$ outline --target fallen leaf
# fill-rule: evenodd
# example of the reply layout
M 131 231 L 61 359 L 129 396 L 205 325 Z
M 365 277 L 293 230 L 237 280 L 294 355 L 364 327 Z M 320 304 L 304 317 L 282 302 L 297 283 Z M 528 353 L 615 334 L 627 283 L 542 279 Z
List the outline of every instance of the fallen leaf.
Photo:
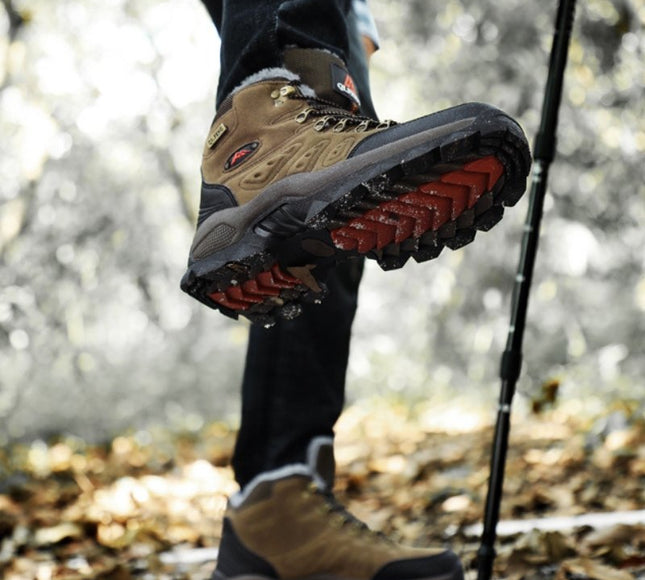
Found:
M 584 538 L 582 542 L 582 548 L 592 550 L 601 547 L 609 547 L 631 542 L 638 533 L 638 528 L 640 528 L 640 536 L 645 539 L 645 526 L 632 526 L 623 524 L 619 524 L 609 528 L 593 531 Z
M 54 545 L 59 543 L 64 540 L 78 538 L 83 535 L 83 530 L 79 525 L 72 523 L 65 523 L 65 522 L 58 525 L 40 529 L 35 532 L 33 541 L 34 545 L 39 547 L 49 545 Z
M 564 561 L 560 567 L 556 575 L 554 580 L 568 580 L 568 574 L 578 575 L 590 580 L 634 580 L 634 576 L 628 572 L 616 569 L 587 558 L 577 558 Z

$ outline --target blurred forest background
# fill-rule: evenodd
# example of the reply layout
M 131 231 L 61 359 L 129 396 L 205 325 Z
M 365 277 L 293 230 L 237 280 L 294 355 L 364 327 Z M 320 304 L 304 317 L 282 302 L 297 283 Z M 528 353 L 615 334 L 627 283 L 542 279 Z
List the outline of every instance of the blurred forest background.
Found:
M 218 72 L 218 37 L 200 1 L 193 0 L 1 0 L 0 23 L 0 442 L 63 431 L 98 440 L 124 428 L 159 424 L 196 431 L 209 419 L 235 419 L 248 325 L 229 320 L 192 301 L 178 290 L 197 211 L 201 147 L 211 120 Z M 560 381 L 560 401 L 573 413 L 591 413 L 626 402 L 642 410 L 645 397 L 645 163 L 645 2 L 641 0 L 589 0 L 579 3 L 560 118 L 559 156 L 552 170 L 529 318 L 518 412 L 529 408 L 548 381 Z M 403 400 L 432 417 L 450 417 L 480 407 L 492 416 L 498 381 L 498 360 L 505 343 L 511 289 L 527 202 L 523 200 L 493 232 L 479 234 L 478 243 L 424 265 L 410 264 L 399 272 L 386 274 L 370 263 L 362 288 L 349 373 L 348 399 L 385 396 Z M 557 3 L 521 0 L 371 0 L 383 42 L 371 69 L 374 97 L 380 116 L 401 121 L 464 101 L 479 100 L 498 105 L 520 120 L 532 142 L 538 122 Z

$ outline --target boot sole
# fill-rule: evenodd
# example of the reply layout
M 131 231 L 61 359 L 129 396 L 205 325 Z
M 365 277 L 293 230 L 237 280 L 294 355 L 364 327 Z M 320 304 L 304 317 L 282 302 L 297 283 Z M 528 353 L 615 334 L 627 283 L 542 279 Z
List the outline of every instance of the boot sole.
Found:
M 513 206 L 523 194 L 531 158 L 521 129 L 506 115 L 482 105 L 478 115 L 464 119 L 457 106 L 454 111 L 458 119 L 357 155 L 324 170 L 289 176 L 269 186 L 261 195 L 243 206 L 222 210 L 210 216 L 198 230 L 189 267 L 181 282 L 182 289 L 208 306 L 236 319 L 240 315 L 269 327 L 281 318 L 290 319 L 299 315 L 305 302 L 321 303 L 326 295 L 324 280 L 329 269 L 348 258 L 365 257 L 376 260 L 383 270 L 400 269 L 411 257 L 419 263 L 437 257 L 445 246 L 455 250 L 473 241 L 476 232 L 490 230 L 503 216 L 504 206 Z M 472 113 L 472 104 L 462 107 Z

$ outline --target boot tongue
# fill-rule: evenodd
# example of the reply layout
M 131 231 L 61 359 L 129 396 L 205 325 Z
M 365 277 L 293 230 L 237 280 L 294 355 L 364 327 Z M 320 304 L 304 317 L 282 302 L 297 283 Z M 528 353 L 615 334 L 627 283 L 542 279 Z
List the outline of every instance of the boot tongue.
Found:
M 335 471 L 335 461 L 333 449 L 333 439 L 330 437 L 316 437 L 310 443 L 307 452 L 307 462 L 317 484 L 325 491 L 331 491 L 334 485 Z
M 312 88 L 318 97 L 331 101 L 340 107 L 348 110 L 355 111 L 360 107 L 360 100 L 354 82 L 342 60 L 333 54 L 323 50 L 315 49 L 289 48 L 283 52 L 284 65 L 287 69 L 299 75 L 302 82 Z

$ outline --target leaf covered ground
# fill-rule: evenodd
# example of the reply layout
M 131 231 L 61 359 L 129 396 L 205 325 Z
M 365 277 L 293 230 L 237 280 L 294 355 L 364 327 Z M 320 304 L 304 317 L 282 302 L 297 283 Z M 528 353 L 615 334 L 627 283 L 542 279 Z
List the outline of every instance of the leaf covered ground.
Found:
M 153 430 L 124 434 L 103 445 L 91 445 L 71 437 L 15 444 L 0 451 L 0 576 L 6 580 L 155 579 L 207 579 L 214 565 L 226 497 L 237 490 L 228 464 L 235 434 L 229 426 L 217 423 L 190 434 Z M 409 544 L 450 543 L 470 568 L 479 544 L 473 525 L 480 524 L 486 492 L 492 427 L 472 426 L 469 430 L 437 429 L 419 412 L 413 416 L 401 406 L 378 404 L 349 407 L 337 428 L 338 495 L 360 519 Z M 562 414 L 535 415 L 514 422 L 501 520 L 540 519 L 547 522 L 558 516 L 645 510 L 645 425 L 622 411 L 593 421 L 576 420 Z M 529 530 L 499 537 L 495 577 L 519 580 L 626 580 L 645 577 L 645 522 L 621 523 L 620 517 L 611 525 L 583 525 L 568 529 Z

